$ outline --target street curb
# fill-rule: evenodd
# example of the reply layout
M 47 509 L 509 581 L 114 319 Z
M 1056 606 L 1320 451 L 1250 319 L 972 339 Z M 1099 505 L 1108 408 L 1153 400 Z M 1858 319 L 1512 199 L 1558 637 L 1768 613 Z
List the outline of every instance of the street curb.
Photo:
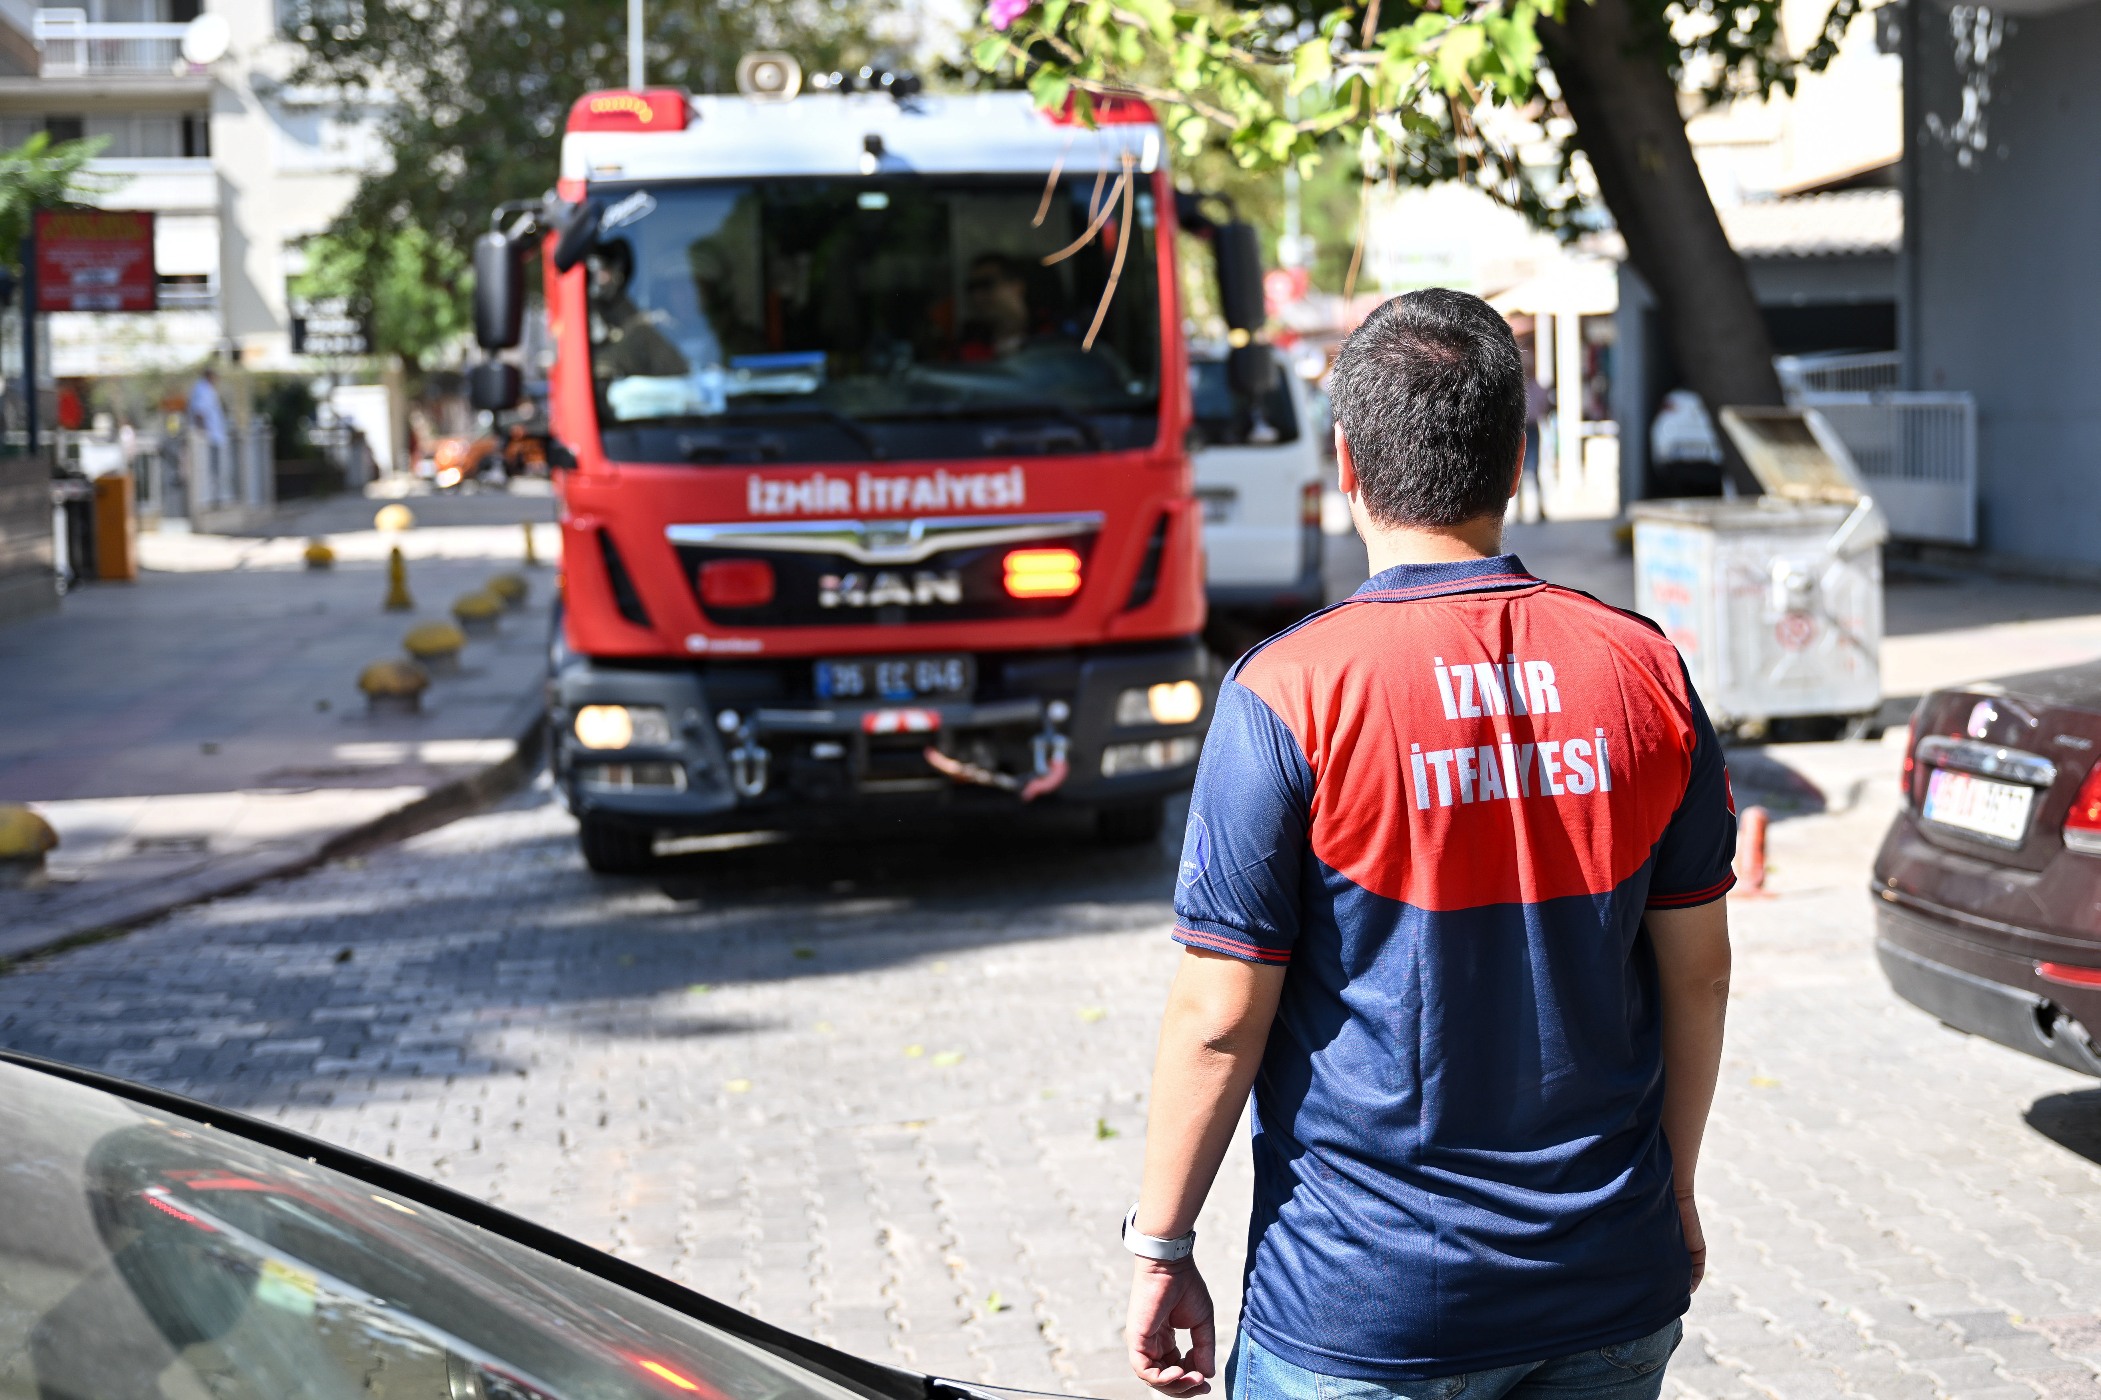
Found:
M 463 816 L 521 787 L 537 768 L 545 736 L 545 705 L 536 685 L 534 694 L 514 708 L 503 727 L 513 740 L 513 751 L 505 758 L 430 789 L 404 805 L 307 845 L 251 853 L 150 889 L 112 894 L 108 905 L 57 918 L 18 941 L 0 934 L 0 977 L 26 961 L 115 937 L 186 907 L 241 893 L 268 881 L 295 875 L 350 854 L 407 838 Z

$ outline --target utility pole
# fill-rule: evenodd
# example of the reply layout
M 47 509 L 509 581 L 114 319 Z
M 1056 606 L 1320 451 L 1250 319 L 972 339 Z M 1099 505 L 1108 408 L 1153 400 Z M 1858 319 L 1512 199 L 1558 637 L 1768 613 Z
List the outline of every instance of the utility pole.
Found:
M 644 0 L 628 0 L 628 88 L 640 91 L 645 85 L 644 56 Z

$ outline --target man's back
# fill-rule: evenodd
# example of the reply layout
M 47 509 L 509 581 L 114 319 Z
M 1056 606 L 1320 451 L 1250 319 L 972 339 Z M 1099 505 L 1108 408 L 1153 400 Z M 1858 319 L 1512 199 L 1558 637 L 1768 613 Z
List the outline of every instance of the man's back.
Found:
M 1356 595 L 1257 647 L 1222 684 L 1193 791 L 1175 904 L 1182 957 L 1161 1023 L 1142 1188 L 1123 1233 L 1135 1260 L 1128 1336 L 1134 1373 L 1164 1394 L 1192 1395 L 1217 1374 L 1212 1304 L 1194 1259 L 1194 1221 L 1250 1092 L 1255 1106 L 1256 1191 L 1241 1325 L 1224 1376 L 1234 1399 L 1313 1400 L 1340 1393 L 1381 1400 L 1441 1393 L 1495 1400 L 1655 1400 L 1705 1255 L 1694 1178 L 1721 1053 L 1730 965 L 1725 907 L 1735 823 L 1718 744 L 1674 650 L 1647 622 L 1534 578 L 1502 546 L 1503 522 L 1523 476 L 1526 410 L 1524 362 L 1508 325 L 1477 296 L 1431 288 L 1387 301 L 1349 335 L 1330 374 L 1339 486 L 1376 572 Z
M 1641 932 L 1644 909 L 1712 900 L 1729 884 L 1725 781 L 1717 746 L 1672 647 L 1643 621 L 1533 578 L 1508 557 L 1398 567 L 1244 658 L 1223 687 L 1193 805 L 1176 907 L 1185 944 L 1289 968 L 1256 1087 L 1256 1191 L 1244 1327 L 1266 1348 L 1314 1371 L 1386 1377 L 1447 1374 L 1625 1341 L 1654 1332 L 1684 1309 L 1688 1274 L 1655 1261 L 1685 1255 L 1660 1123 L 1662 1088 L 1654 968 Z

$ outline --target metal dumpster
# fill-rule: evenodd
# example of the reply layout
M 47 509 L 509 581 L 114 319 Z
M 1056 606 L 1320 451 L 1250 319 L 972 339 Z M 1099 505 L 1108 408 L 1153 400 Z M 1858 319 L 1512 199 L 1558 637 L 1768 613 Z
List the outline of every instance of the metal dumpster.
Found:
M 1880 706 L 1879 654 L 1883 624 L 1881 554 L 1886 528 L 1838 439 L 1811 409 L 1724 409 L 1721 422 L 1768 494 L 1754 499 L 1649 500 L 1633 506 L 1637 609 L 1660 625 L 1683 654 L 1695 686 L 1718 728 L 1756 738 L 1773 719 L 1830 715 L 1864 723 Z

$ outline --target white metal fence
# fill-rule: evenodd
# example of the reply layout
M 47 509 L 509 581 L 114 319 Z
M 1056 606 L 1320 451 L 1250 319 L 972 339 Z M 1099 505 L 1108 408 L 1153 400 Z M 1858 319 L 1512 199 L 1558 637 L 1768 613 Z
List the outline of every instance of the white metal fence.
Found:
M 275 503 L 275 469 L 273 436 L 269 420 L 257 415 L 244 430 L 234 427 L 225 443 L 213 443 L 204 433 L 192 429 L 184 438 L 182 456 L 175 461 L 179 480 L 168 485 L 182 491 L 182 512 L 194 519 L 201 512 L 268 508 Z
M 1861 393 L 1894 392 L 1900 387 L 1901 357 L 1896 351 L 1850 354 L 1827 354 L 1776 357 L 1774 363 L 1785 392 L 1791 400 L 1805 393 Z
M 1972 546 L 1977 542 L 1976 417 L 1974 401 L 1967 393 L 1928 392 L 1806 392 L 1795 396 L 1799 405 L 1820 412 L 1847 447 L 1895 536 L 1911 540 Z
M 72 77 L 111 74 L 167 75 L 179 69 L 183 23 L 91 22 L 85 10 L 66 8 L 37 9 L 32 20 L 32 36 L 41 53 L 40 72 L 45 77 Z

